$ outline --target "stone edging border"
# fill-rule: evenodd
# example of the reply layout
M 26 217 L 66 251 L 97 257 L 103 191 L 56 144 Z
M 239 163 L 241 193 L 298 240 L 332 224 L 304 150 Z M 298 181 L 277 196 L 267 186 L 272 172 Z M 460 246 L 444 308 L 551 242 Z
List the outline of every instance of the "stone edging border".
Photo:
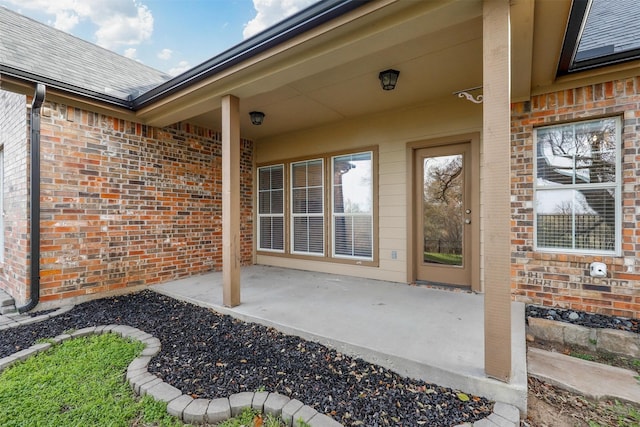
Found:
M 74 305 L 68 305 L 59 308 L 56 310 L 49 313 L 32 317 L 26 314 L 12 313 L 0 315 L 0 331 L 5 329 L 34 323 L 50 319 L 52 317 L 67 313 L 74 308 Z
M 527 317 L 527 333 L 532 335 L 536 339 L 558 343 L 565 345 L 573 345 L 585 348 L 594 351 L 602 351 L 636 358 L 640 358 L 640 334 L 621 330 L 602 328 L 591 328 L 566 322 L 557 321 L 544 318 Z
M 211 423 L 218 423 L 239 414 L 246 408 L 252 408 L 267 414 L 281 417 L 287 426 L 300 427 L 299 419 L 314 427 L 342 427 L 340 423 L 295 399 L 291 399 L 278 393 L 260 392 L 243 392 L 232 395 L 228 398 L 208 399 L 195 399 L 163 381 L 158 377 L 148 372 L 147 367 L 150 361 L 161 349 L 160 340 L 152 335 L 131 326 L 113 324 L 84 328 L 70 333 L 57 336 L 45 343 L 39 343 L 4 358 L 0 359 L 0 371 L 19 361 L 25 360 L 31 356 L 49 349 L 53 346 L 69 339 L 88 336 L 95 334 L 114 333 L 126 338 L 138 340 L 145 345 L 142 353 L 129 364 L 126 374 L 126 380 L 138 396 L 149 395 L 159 401 L 167 403 L 167 412 L 179 418 L 186 423 L 199 424 L 206 422 Z
M 68 334 L 61 334 L 44 343 L 39 343 L 4 358 L 0 359 L 0 371 L 19 361 L 23 361 L 31 356 L 49 349 L 53 346 L 69 339 L 88 336 L 94 334 L 114 333 L 126 338 L 134 339 L 143 343 L 145 347 L 139 356 L 132 361 L 127 368 L 126 380 L 138 396 L 149 395 L 155 399 L 167 403 L 167 412 L 190 424 L 211 423 L 218 423 L 239 414 L 246 408 L 252 408 L 267 414 L 281 417 L 287 426 L 300 427 L 300 419 L 312 427 L 342 427 L 342 424 L 295 399 L 291 399 L 279 393 L 261 392 L 244 392 L 233 394 L 229 398 L 205 399 L 195 399 L 163 381 L 155 375 L 148 372 L 147 367 L 152 357 L 159 353 L 161 346 L 160 340 L 152 335 L 131 326 L 111 324 L 84 328 Z M 473 423 L 464 423 L 455 427 L 484 427 L 507 426 L 519 427 L 520 423 L 520 414 L 517 407 L 496 401 L 491 416 Z M 43 320 L 70 310 L 72 305 L 52 313 L 27 319 L 27 323 L 16 322 L 0 329 L 4 329 Z

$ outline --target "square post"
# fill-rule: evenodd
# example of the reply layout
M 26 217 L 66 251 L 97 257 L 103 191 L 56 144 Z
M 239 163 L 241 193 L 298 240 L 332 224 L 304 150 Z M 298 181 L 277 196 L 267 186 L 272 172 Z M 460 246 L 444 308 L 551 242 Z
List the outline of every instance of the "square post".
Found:
M 485 284 L 484 307 L 484 319 L 485 371 L 487 376 L 507 382 L 511 379 L 511 294 L 510 259 L 510 95 L 511 76 L 510 55 L 510 0 L 484 0 L 483 5 L 483 148 L 484 154 L 483 169 L 483 178 L 484 262 L 484 280 Z
M 221 99 L 222 117 L 222 226 L 223 302 L 224 306 L 233 307 L 240 304 L 240 265 L 241 261 L 240 240 L 240 139 L 239 112 L 239 99 L 231 95 L 226 95 Z

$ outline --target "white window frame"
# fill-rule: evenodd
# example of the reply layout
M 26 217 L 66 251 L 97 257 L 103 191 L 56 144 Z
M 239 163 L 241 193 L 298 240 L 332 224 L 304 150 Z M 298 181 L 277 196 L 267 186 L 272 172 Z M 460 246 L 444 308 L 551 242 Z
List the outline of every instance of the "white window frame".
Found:
M 564 253 L 586 255 L 599 255 L 620 256 L 622 252 L 622 219 L 622 159 L 623 155 L 622 148 L 622 123 L 620 117 L 603 117 L 598 119 L 584 120 L 542 127 L 534 129 L 533 140 L 534 145 L 533 150 L 534 174 L 533 187 L 534 191 L 533 200 L 533 229 L 534 233 L 533 244 L 534 251 L 554 253 Z M 616 149 L 616 162 L 615 183 L 571 184 L 563 184 L 538 186 L 538 148 L 538 134 L 539 130 L 555 127 L 564 127 L 589 122 L 593 122 L 615 119 Z M 614 249 L 610 251 L 606 250 L 588 249 L 575 248 L 575 234 L 572 247 L 560 248 L 538 246 L 538 217 L 536 203 L 538 193 L 565 190 L 592 189 L 602 189 L 605 188 L 613 188 L 616 202 L 615 209 L 615 214 Z
M 261 167 L 258 167 L 257 174 L 258 181 L 257 194 L 258 199 L 257 202 L 258 221 L 257 228 L 257 249 L 261 251 L 279 253 L 284 253 L 286 248 L 285 232 L 286 234 L 285 207 L 286 203 L 285 199 L 286 191 L 286 179 L 285 175 L 286 169 L 284 164 L 280 163 Z M 268 192 L 273 193 L 274 190 L 270 184 L 268 190 L 261 190 L 260 181 L 260 169 L 273 169 L 278 167 L 282 168 L 282 206 L 281 213 L 272 213 L 274 212 L 264 213 L 260 213 L 260 193 L 269 191 Z M 282 218 L 282 236 L 283 248 L 279 249 L 267 248 L 261 247 L 261 218 Z M 272 237 L 273 235 L 273 227 L 272 229 Z

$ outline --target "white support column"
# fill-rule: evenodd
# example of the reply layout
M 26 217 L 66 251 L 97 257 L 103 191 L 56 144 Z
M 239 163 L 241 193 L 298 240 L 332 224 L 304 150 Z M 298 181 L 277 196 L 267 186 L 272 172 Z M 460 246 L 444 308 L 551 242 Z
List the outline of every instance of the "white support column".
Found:
M 239 99 L 231 94 L 222 98 L 222 226 L 223 252 L 222 256 L 223 270 L 223 304 L 228 307 L 233 307 L 240 304 L 240 267 L 241 259 L 240 236 L 240 140 L 239 117 Z
M 484 265 L 485 303 L 484 313 L 485 371 L 487 376 L 507 382 L 511 379 L 511 295 L 510 272 L 510 94 L 511 75 L 510 54 L 510 0 L 484 0 L 483 7 L 483 174 Z

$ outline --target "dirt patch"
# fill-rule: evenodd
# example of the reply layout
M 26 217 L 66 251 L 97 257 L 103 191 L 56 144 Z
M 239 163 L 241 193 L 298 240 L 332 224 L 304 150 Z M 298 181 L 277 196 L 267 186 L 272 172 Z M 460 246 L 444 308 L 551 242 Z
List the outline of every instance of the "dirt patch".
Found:
M 528 416 L 522 425 L 530 427 L 596 427 L 601 426 L 640 427 L 640 402 L 633 404 L 623 403 L 610 400 L 594 401 L 585 397 L 559 388 L 529 376 L 528 381 Z M 596 352 L 580 347 L 570 346 L 537 340 L 528 342 L 528 346 L 556 352 L 571 356 L 632 370 L 640 373 L 640 360 L 632 358 L 608 353 Z
M 558 388 L 533 378 L 529 377 L 528 382 L 528 416 L 522 425 L 530 427 L 588 427 L 605 426 L 636 427 L 640 426 L 640 404 L 634 405 L 607 400 L 601 401 L 592 401 L 584 397 Z

